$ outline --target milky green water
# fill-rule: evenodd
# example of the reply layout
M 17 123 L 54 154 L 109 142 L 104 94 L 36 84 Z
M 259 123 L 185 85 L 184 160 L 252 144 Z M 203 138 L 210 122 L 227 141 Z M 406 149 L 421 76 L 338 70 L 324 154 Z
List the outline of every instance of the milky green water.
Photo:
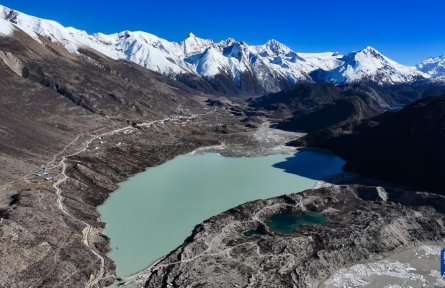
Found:
M 181 156 L 137 175 L 122 183 L 120 189 L 112 194 L 108 202 L 99 208 L 103 222 L 107 223 L 105 234 L 110 237 L 112 251 L 107 255 L 116 262 L 118 276 L 126 276 L 143 269 L 160 257 L 166 255 L 180 245 L 191 233 L 194 226 L 215 215 L 248 201 L 267 198 L 301 191 L 312 188 L 317 181 L 326 175 L 340 173 L 344 161 L 329 152 L 306 151 L 290 155 L 276 155 L 252 158 L 228 158 L 213 154 L 193 155 L 189 154 Z

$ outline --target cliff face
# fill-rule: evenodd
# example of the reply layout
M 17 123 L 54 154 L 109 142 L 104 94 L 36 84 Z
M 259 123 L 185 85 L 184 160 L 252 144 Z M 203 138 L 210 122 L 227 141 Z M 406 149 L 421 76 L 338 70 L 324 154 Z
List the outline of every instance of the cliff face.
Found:
M 404 191 L 393 188 L 374 187 L 361 185 L 334 185 L 270 199 L 249 202 L 213 217 L 196 227 L 191 236 L 184 244 L 169 255 L 140 274 L 137 282 L 147 287 L 315 287 L 337 269 L 359 263 L 376 260 L 402 249 L 418 244 L 445 240 L 445 229 L 441 223 L 445 220 L 444 211 L 445 198 L 434 194 Z M 300 215 L 309 212 L 323 213 L 327 218 L 326 224 L 303 224 L 292 234 L 283 234 L 266 226 L 270 216 L 280 213 Z M 259 230 L 261 235 L 245 236 L 243 232 L 254 229 Z

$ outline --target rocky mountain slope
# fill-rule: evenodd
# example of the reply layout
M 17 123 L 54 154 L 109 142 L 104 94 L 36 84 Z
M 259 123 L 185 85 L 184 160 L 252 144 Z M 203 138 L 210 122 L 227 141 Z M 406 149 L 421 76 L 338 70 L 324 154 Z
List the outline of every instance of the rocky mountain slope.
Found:
M 277 128 L 281 129 L 285 129 L 309 131 L 314 131 L 335 125 L 344 125 L 362 119 L 370 118 L 383 112 L 384 108 L 376 103 L 373 99 L 366 96 L 347 96 L 336 100 L 333 103 L 324 105 L 319 109 L 304 113 L 299 113 L 298 115 L 278 124 Z
M 135 121 L 139 118 L 158 117 L 170 114 L 180 105 L 193 100 L 193 96 L 202 95 L 197 91 L 192 89 L 185 85 L 125 60 L 114 60 L 88 47 L 80 48 L 78 54 L 73 54 L 66 50 L 64 46 L 39 36 L 37 41 L 15 25 L 12 34 L 1 39 L 0 46 L 0 60 L 6 68 L 15 72 L 18 76 L 47 87 L 70 100 L 75 104 L 93 113 L 110 117 L 119 117 Z M 0 18 L 0 25 L 9 23 Z
M 409 84 L 402 84 L 381 86 L 358 84 L 345 84 L 337 85 L 325 83 L 316 83 L 298 84 L 278 92 L 259 97 L 251 98 L 247 100 L 249 107 L 244 111 L 249 115 L 265 115 L 278 124 L 277 128 L 296 130 L 313 131 L 332 126 L 336 127 L 355 123 L 360 120 L 370 118 L 386 111 L 392 106 L 409 104 L 421 98 L 445 93 L 445 85 L 428 81 L 419 81 Z
M 279 123 L 277 128 L 286 129 L 312 131 L 336 124 L 340 125 L 360 119 L 368 118 L 381 113 L 389 108 L 388 102 L 392 102 L 392 97 L 388 97 L 388 95 L 368 86 L 356 84 L 354 85 L 335 85 L 324 83 L 313 83 L 311 84 L 298 84 L 280 92 L 250 99 L 248 101 L 251 110 L 247 110 L 251 115 L 264 114 Z
M 272 39 L 263 45 L 249 45 L 243 41 L 237 41 L 231 38 L 219 42 L 209 39 L 202 39 L 190 33 L 185 40 L 178 42 L 171 42 L 146 32 L 136 31 L 128 31 L 107 35 L 100 33 L 90 35 L 83 31 L 70 27 L 64 27 L 56 22 L 27 15 L 0 5 L 0 17 L 20 28 L 37 41 L 44 44 L 42 38 L 53 43 L 58 43 L 74 54 L 82 54 L 81 49 L 89 48 L 114 59 L 126 59 L 153 71 L 163 74 L 202 91 L 210 91 L 230 95 L 260 95 L 278 91 L 301 82 L 323 81 L 337 84 L 363 82 L 381 85 L 412 82 L 430 77 L 431 73 L 424 73 L 414 68 L 401 65 L 389 59 L 370 46 L 360 51 L 350 53 L 345 56 L 338 53 L 297 53 L 278 41 Z
M 348 160 L 345 166 L 346 170 L 356 172 L 371 177 L 381 179 L 416 189 L 438 193 L 443 195 L 444 191 L 441 184 L 441 179 L 444 171 L 443 166 L 445 159 L 445 152 L 443 148 L 445 144 L 445 96 L 437 96 L 424 98 L 398 111 L 391 111 L 363 122 L 359 122 L 350 127 L 333 127 L 315 132 L 295 141 L 293 145 L 307 145 L 325 147 Z
M 298 84 L 292 87 L 283 90 L 277 93 L 273 93 L 259 97 L 248 99 L 249 106 L 255 109 L 263 109 L 269 111 L 279 111 L 285 109 L 291 110 L 293 112 L 311 110 L 324 104 L 329 103 L 343 96 L 342 92 L 343 90 L 340 86 L 336 86 L 325 83 L 304 83 L 302 84 Z

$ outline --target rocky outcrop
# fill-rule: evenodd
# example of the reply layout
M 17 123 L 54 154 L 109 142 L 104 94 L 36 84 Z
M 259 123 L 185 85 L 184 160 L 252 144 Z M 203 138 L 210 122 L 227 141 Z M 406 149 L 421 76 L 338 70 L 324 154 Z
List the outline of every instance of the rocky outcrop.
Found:
M 0 51 L 0 58 L 6 66 L 10 68 L 13 72 L 22 77 L 27 75 L 27 70 L 22 61 L 16 57 L 13 53 L 8 52 Z
M 146 287 L 318 287 L 321 281 L 338 269 L 360 263 L 377 260 L 396 252 L 418 244 L 445 241 L 445 205 L 445 198 L 435 194 L 405 191 L 394 188 L 388 188 L 359 185 L 329 185 L 329 186 L 265 200 L 259 200 L 246 203 L 214 217 L 197 226 L 185 243 L 166 257 L 139 274 L 136 282 Z M 291 234 L 283 234 L 268 227 L 267 222 L 272 215 L 282 213 L 299 215 L 309 212 L 321 213 L 328 218 L 325 224 L 303 224 Z M 245 236 L 243 232 L 253 229 L 261 230 L 262 235 Z

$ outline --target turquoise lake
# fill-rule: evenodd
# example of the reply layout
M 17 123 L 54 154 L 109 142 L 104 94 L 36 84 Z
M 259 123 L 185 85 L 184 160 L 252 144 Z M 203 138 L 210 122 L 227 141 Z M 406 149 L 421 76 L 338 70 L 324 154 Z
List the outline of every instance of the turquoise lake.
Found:
M 111 194 L 110 198 L 103 206 L 99 207 L 103 222 L 107 223 L 105 234 L 110 237 L 112 251 L 107 255 L 116 262 L 118 276 L 126 276 L 142 270 L 157 259 L 169 253 L 183 243 L 196 225 L 211 217 L 245 202 L 298 192 L 312 188 L 318 180 L 325 176 L 342 172 L 344 161 L 331 153 L 321 150 L 311 150 L 289 155 L 277 155 L 249 158 L 243 157 L 239 158 L 223 157 L 218 154 L 183 155 L 154 168 L 150 168 L 122 183 L 119 190 Z
M 270 219 L 267 225 L 271 228 L 286 234 L 290 234 L 294 233 L 294 229 L 298 228 L 302 224 L 306 223 L 317 224 L 323 224 L 326 222 L 326 218 L 324 215 L 315 213 L 311 213 L 307 214 L 299 215 L 279 214 L 273 215 Z

